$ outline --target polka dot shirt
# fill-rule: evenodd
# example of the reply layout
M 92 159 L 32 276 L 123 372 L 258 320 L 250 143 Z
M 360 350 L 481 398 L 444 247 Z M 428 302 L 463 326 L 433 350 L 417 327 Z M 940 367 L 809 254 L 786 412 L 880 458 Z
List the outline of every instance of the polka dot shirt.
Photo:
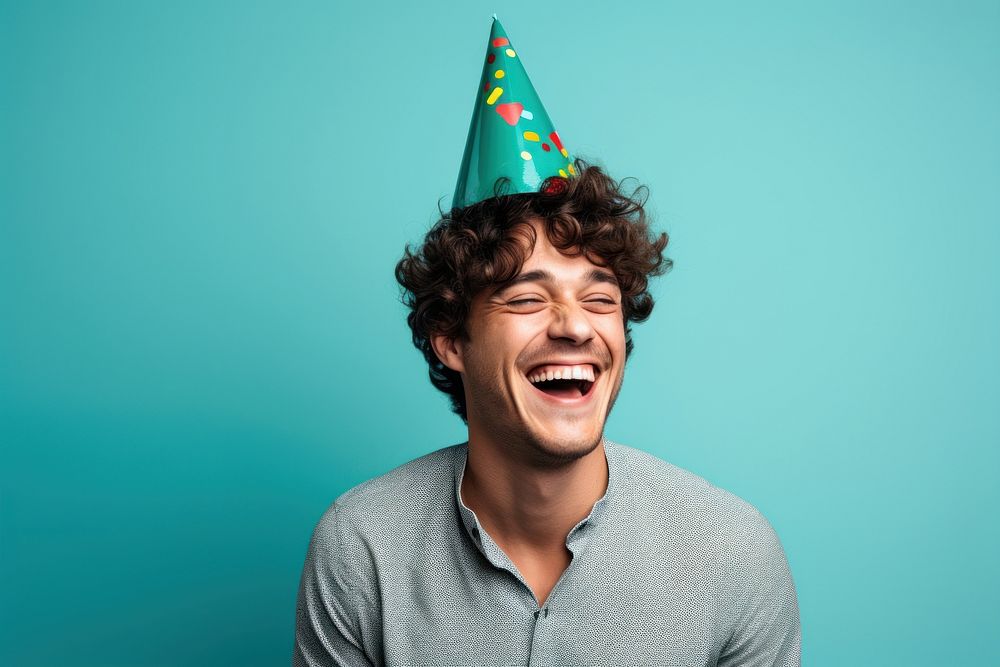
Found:
M 459 491 L 467 457 L 467 443 L 441 448 L 343 493 L 322 516 L 310 541 L 298 595 L 293 663 L 295 667 L 393 665 L 593 665 L 746 666 L 799 665 L 801 632 L 795 588 L 781 544 L 769 522 L 748 503 L 693 474 L 637 449 L 605 440 L 609 476 L 607 492 L 566 536 L 572 559 L 541 607 L 521 573 L 462 501 Z

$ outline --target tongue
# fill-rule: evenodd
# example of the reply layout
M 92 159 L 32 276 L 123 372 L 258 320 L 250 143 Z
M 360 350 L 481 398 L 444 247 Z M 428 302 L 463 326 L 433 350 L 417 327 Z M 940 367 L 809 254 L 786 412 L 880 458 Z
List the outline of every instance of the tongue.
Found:
M 540 383 L 536 386 L 544 392 L 550 395 L 561 398 L 578 398 L 583 395 L 577 380 L 554 380 Z

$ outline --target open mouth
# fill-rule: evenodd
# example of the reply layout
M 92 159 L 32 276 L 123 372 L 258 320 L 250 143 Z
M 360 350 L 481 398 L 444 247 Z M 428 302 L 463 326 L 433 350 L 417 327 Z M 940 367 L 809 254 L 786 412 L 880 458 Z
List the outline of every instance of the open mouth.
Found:
M 596 379 L 596 374 L 593 367 L 587 366 L 546 372 L 544 367 L 528 373 L 527 377 L 532 386 L 541 392 L 553 397 L 561 399 L 577 399 L 587 396 L 594 386 Z

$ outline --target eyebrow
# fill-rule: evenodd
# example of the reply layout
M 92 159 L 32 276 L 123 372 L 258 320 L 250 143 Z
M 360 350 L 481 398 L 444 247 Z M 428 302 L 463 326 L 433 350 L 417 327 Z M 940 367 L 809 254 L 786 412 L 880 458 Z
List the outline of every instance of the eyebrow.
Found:
M 492 291 L 492 295 L 496 296 L 518 285 L 531 282 L 544 282 L 553 283 L 557 282 L 555 276 L 551 273 L 545 270 L 535 270 L 528 272 L 522 273 L 511 280 L 502 284 Z M 586 277 L 588 283 L 606 283 L 618 286 L 618 281 L 614 274 L 598 269 L 593 269 Z

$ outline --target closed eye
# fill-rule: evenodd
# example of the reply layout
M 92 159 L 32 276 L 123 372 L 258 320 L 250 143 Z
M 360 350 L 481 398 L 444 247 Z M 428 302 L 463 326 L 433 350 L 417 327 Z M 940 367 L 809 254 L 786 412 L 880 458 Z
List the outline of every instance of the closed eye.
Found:
M 508 305 L 530 304 L 533 303 L 540 303 L 541 301 L 540 299 L 532 298 L 523 298 L 525 299 L 520 299 L 509 301 Z

